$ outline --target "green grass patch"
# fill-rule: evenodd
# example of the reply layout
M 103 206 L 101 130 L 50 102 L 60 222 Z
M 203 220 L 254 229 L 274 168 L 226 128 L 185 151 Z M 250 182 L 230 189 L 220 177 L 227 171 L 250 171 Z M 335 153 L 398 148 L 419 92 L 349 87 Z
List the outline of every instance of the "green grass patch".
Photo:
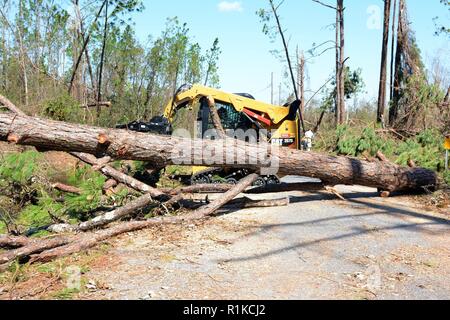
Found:
M 72 300 L 74 299 L 76 295 L 80 293 L 80 290 L 75 288 L 69 289 L 70 288 L 65 288 L 52 294 L 51 298 L 59 300 Z

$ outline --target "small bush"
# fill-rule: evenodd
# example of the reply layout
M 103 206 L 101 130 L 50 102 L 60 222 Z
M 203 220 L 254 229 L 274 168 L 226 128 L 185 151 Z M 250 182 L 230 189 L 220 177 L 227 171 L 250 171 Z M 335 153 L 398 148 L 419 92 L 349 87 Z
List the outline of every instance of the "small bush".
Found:
M 73 98 L 69 94 L 65 94 L 51 100 L 48 100 L 45 104 L 42 112 L 45 117 L 48 117 L 54 120 L 63 121 L 80 121 L 82 113 L 79 103 Z

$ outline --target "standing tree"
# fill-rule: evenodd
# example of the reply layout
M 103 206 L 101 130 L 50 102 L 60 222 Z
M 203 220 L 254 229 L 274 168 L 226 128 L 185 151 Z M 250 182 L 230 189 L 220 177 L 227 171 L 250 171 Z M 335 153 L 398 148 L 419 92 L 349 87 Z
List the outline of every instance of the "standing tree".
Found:
M 345 53 L 345 36 L 344 29 L 345 31 L 344 22 L 344 0 L 337 0 L 337 8 L 339 15 L 339 35 L 340 39 L 339 44 L 339 85 L 338 89 L 339 93 L 339 124 L 344 124 L 346 121 L 345 91 L 345 72 L 344 74 L 345 66 L 345 62 L 346 60 L 344 55 Z
M 344 124 L 346 120 L 345 93 L 345 61 L 347 60 L 345 57 L 345 34 L 344 13 L 345 9 L 343 0 L 337 0 L 336 6 L 333 6 L 318 0 L 313 0 L 314 2 L 331 9 L 335 10 L 336 14 L 335 34 L 336 56 L 336 78 L 335 80 L 336 88 L 335 111 L 336 125 Z
M 213 86 L 217 86 L 218 84 L 218 79 L 217 75 L 218 67 L 218 62 L 219 56 L 221 52 L 219 45 L 219 40 L 220 39 L 216 38 L 213 43 L 213 46 L 210 48 L 206 54 L 207 69 L 206 72 L 204 85 L 206 86 L 209 84 Z
M 381 65 L 379 87 L 378 103 L 377 114 L 377 123 L 384 123 L 384 118 L 386 102 L 387 72 L 387 60 L 388 48 L 389 36 L 390 16 L 391 0 L 385 0 L 384 9 L 384 20 L 383 37 L 381 59 Z
M 288 66 L 289 72 L 291 79 L 296 100 L 300 100 L 297 88 L 297 81 L 296 83 L 293 67 L 290 56 L 288 44 L 282 27 L 280 17 L 278 11 L 280 7 L 283 3 L 283 1 L 276 5 L 273 0 L 268 0 L 269 2 L 272 14 L 275 19 L 276 23 L 276 28 L 281 38 Z M 263 9 L 261 9 L 256 12 L 264 24 L 263 28 L 263 32 L 268 35 L 274 38 L 276 33 L 271 33 L 268 24 L 271 18 L 271 14 L 267 11 Z M 299 108 L 297 115 L 302 131 L 306 133 L 302 110 Z

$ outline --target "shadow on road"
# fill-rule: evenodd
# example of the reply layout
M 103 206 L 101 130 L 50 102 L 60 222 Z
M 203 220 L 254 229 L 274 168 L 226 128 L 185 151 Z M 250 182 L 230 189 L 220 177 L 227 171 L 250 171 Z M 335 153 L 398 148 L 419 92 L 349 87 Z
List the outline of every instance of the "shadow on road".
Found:
M 386 231 L 403 230 L 410 232 L 437 234 L 424 227 L 437 226 L 442 226 L 447 230 L 438 232 L 441 233 L 450 231 L 450 219 L 443 218 L 389 205 L 384 203 L 375 203 L 371 201 L 362 201 L 361 199 L 368 198 L 372 198 L 379 195 L 376 193 L 352 193 L 344 195 L 348 202 L 374 211 L 369 213 L 340 215 L 319 219 L 292 223 L 274 224 L 269 224 L 258 227 L 256 230 L 245 235 L 246 239 L 247 238 L 260 233 L 264 233 L 276 228 L 298 227 L 311 226 L 321 223 L 356 218 L 376 216 L 389 216 L 401 219 L 403 223 L 396 223 L 391 226 L 379 227 L 369 229 L 358 227 L 351 227 L 352 232 L 342 234 L 313 240 L 300 242 L 278 249 L 256 254 L 225 260 L 221 262 L 240 262 L 261 259 L 286 252 L 319 244 L 336 241 L 348 238 L 357 237 L 376 232 Z M 336 200 L 335 196 L 321 193 L 302 197 L 291 197 L 291 203 L 298 203 L 312 201 Z M 404 218 L 415 218 L 424 220 L 424 222 L 408 223 Z

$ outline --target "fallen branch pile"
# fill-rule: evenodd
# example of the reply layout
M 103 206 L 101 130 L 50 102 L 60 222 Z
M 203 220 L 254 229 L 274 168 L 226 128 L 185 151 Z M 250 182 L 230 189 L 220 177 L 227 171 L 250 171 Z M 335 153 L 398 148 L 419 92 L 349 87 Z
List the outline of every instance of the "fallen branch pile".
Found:
M 236 198 L 240 193 L 255 194 L 292 191 L 313 191 L 328 190 L 340 197 L 331 187 L 337 184 L 358 184 L 378 188 L 382 191 L 388 192 L 426 188 L 430 189 L 439 186 L 436 173 L 425 169 L 400 167 L 384 159 L 380 161 L 365 161 L 344 157 L 333 157 L 316 153 L 308 153 L 287 149 L 274 153 L 268 144 L 256 145 L 227 138 L 220 124 L 214 104 L 210 103 L 211 113 L 221 140 L 202 141 L 130 132 L 123 130 L 99 128 L 29 117 L 5 98 L 0 95 L 0 103 L 15 114 L 0 113 L 0 140 L 15 144 L 33 146 L 40 150 L 51 150 L 68 152 L 104 175 L 109 179 L 104 189 L 108 190 L 120 183 L 142 195 L 123 206 L 76 225 L 60 224 L 48 226 L 47 230 L 56 234 L 52 237 L 38 240 L 24 237 L 0 236 L 0 248 L 9 249 L 0 254 L 0 270 L 4 270 L 14 261 L 45 262 L 90 248 L 112 237 L 125 233 L 165 224 L 179 224 L 202 220 L 212 216 L 220 209 L 227 205 L 239 208 L 285 206 L 289 204 L 289 199 L 255 201 L 248 198 Z M 302 175 L 321 179 L 323 183 L 284 184 L 248 189 L 259 178 L 259 174 L 253 173 L 240 180 L 236 185 L 197 185 L 173 189 L 156 189 L 110 166 L 111 160 L 140 160 L 148 162 L 156 168 L 163 168 L 170 164 L 200 165 L 229 168 L 244 168 L 256 173 L 270 162 L 279 164 L 279 174 Z M 189 196 L 197 193 L 221 193 L 215 201 L 193 202 Z M 222 159 L 233 160 L 213 163 L 202 153 L 206 149 L 223 151 Z M 137 213 L 154 210 L 159 216 L 145 220 L 136 220 Z M 58 183 L 51 186 L 66 193 L 80 193 L 78 189 Z M 182 207 L 184 201 L 190 201 L 194 209 L 175 216 L 173 211 Z M 265 160 L 259 157 L 262 151 L 267 153 Z

